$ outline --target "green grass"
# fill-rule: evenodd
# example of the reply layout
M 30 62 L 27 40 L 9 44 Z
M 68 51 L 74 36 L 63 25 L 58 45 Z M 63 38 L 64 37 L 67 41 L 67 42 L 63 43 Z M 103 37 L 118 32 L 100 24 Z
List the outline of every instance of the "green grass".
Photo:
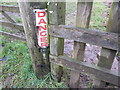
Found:
M 0 5 L 11 5 L 18 6 L 18 2 L 17 4 L 18 0 L 0 0 Z M 10 1 L 10 2 L 9 3 L 9 1 Z
M 63 82 L 59 83 L 51 79 L 50 74 L 50 73 L 47 74 L 43 80 L 41 80 L 37 79 L 37 78 L 34 73 L 32 69 L 32 63 L 29 53 L 28 48 L 25 42 L 17 41 L 15 41 L 11 43 L 6 39 L 8 38 L 4 38 L 2 42 L 1 40 L 1 44 L 5 44 L 5 46 L 2 53 L 0 55 L 1 57 L 6 56 L 8 60 L 4 61 L 4 64 L 2 64 L 2 75 L 1 77 L 3 81 L 7 80 L 5 79 L 11 76 L 8 75 L 13 75 L 14 79 L 12 79 L 10 80 L 11 84 L 9 86 L 7 83 L 7 87 L 22 88 L 33 88 L 31 87 L 38 88 L 64 88 L 66 87 Z
M 10 28 L 8 27 L 0 26 L 0 31 L 9 32 L 7 33 L 15 34 L 19 32 L 19 30 Z
M 106 6 L 101 2 L 95 2 L 93 5 L 92 14 L 91 15 L 90 28 L 93 29 L 100 30 L 101 31 L 105 31 L 106 28 L 104 26 L 105 16 L 105 12 L 109 10 L 110 9 L 106 7 L 108 6 Z
M 22 23 L 22 20 L 20 16 L 18 17 L 19 16 L 15 17 L 14 16 L 14 20 L 18 23 Z
M 74 12 L 77 8 L 77 6 L 76 2 L 67 2 L 66 5 L 66 14 L 70 14 Z
M 0 37 L 3 39 L 0 41 L 0 45 L 2 44 L 6 45 L 5 46 L 3 50 L 1 54 L 0 52 L 0 58 L 4 57 L 5 55 L 7 58 L 7 60 L 3 62 L 1 61 L 0 61 L 2 69 L 2 75 L 0 76 L 0 80 L 1 78 L 3 82 L 6 82 L 4 87 L 22 88 L 56 88 L 64 88 L 68 86 L 65 86 L 63 82 L 59 83 L 51 79 L 51 73 L 48 73 L 45 77 L 44 75 L 44 79 L 42 80 L 37 79 L 37 78 L 34 73 L 32 69 L 32 62 L 29 53 L 28 48 L 26 43 L 21 41 L 14 41 L 11 43 L 7 37 Z M 104 17 L 103 12 L 107 10 L 109 10 L 104 5 L 103 3 L 99 3 L 95 2 L 93 8 L 91 18 L 90 28 L 92 29 L 105 30 L 105 27 L 103 25 Z M 71 3 L 67 3 L 67 14 L 70 14 L 76 10 L 76 5 Z M 1 5 L 19 5 L 15 2 L 7 3 L 0 2 Z M 7 28 L 3 27 L 0 27 L 0 28 L 2 31 L 6 31 L 11 33 L 11 31 L 8 31 Z M 19 23 L 21 23 L 21 18 L 18 18 L 14 17 L 15 20 Z M 91 82 L 87 82 L 87 86 L 91 88 L 92 87 L 92 83 Z M 13 77 L 12 79 L 8 80 L 9 77 Z
M 110 9 L 106 7 L 108 6 L 104 6 L 106 5 L 102 2 L 94 2 L 93 5 L 91 17 L 90 21 L 90 25 L 89 28 L 92 29 L 97 30 L 104 31 L 107 29 L 104 27 L 104 23 L 106 19 L 105 18 L 105 12 L 110 10 Z M 70 2 L 67 2 L 66 7 L 67 8 L 66 11 L 67 9 L 66 14 L 70 14 L 76 11 L 77 5 L 74 1 L 74 3 Z M 69 18 L 70 22 L 71 21 L 75 21 L 70 19 L 73 19 L 75 16 Z M 72 22 L 74 23 L 76 22 Z

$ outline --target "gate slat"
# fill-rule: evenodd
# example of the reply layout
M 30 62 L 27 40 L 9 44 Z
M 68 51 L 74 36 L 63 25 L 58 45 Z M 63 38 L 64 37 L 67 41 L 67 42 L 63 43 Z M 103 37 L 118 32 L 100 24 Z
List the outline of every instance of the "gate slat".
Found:
M 58 65 L 63 66 L 61 67 L 66 67 L 71 70 L 73 70 L 79 73 L 81 72 L 84 73 L 95 75 L 95 76 L 103 81 L 108 82 L 117 86 L 120 86 L 119 77 L 120 79 L 120 73 L 113 71 L 112 71 L 108 69 L 104 68 L 94 65 L 85 63 L 86 62 L 81 62 L 79 61 L 66 56 L 61 56 L 55 57 L 57 56 L 50 55 L 50 59 L 51 57 L 50 61 L 55 64 Z
M 98 46 L 111 49 L 116 50 L 118 50 L 120 45 L 120 41 L 119 43 L 118 39 L 120 36 L 120 34 L 119 34 L 108 32 L 97 31 L 93 30 L 87 29 L 71 26 L 62 25 L 58 25 L 54 26 L 56 25 L 51 25 L 49 28 L 49 34 L 52 36 L 61 38 L 73 40 L 77 42 L 89 43 L 87 44 L 89 44 Z
M 23 25 L 21 24 L 16 23 L 12 23 L 0 20 L 0 25 L 1 25 L 12 28 L 13 29 L 17 29 L 23 32 L 24 30 Z
M 94 3 L 90 2 L 78 2 L 77 5 L 77 11 L 76 22 L 76 26 L 79 27 L 88 28 L 89 27 L 91 12 L 92 8 L 92 4 Z M 84 60 L 84 56 L 85 48 L 86 44 L 81 42 L 78 42 L 74 41 L 74 46 L 73 53 L 72 57 L 80 61 L 83 61 Z M 71 71 L 70 80 L 70 87 L 73 88 L 79 88 L 80 77 L 80 73 L 74 72 L 76 71 Z
M 9 12 L 20 13 L 19 8 L 18 6 L 6 5 L 0 5 L 0 12 L 5 11 Z
M 4 11 L 2 11 L 2 15 L 4 15 L 10 22 L 15 23 L 17 23 Z
M 60 24 L 65 24 L 65 8 L 66 10 L 65 6 L 66 8 L 66 3 L 64 2 L 51 2 L 49 6 L 48 5 L 49 17 L 49 24 L 59 25 Z M 51 36 L 50 37 L 50 54 L 55 55 L 55 56 L 62 55 L 64 51 L 64 39 L 58 38 Z M 60 66 L 56 65 L 52 63 L 51 64 L 51 68 L 52 78 L 57 81 L 60 82 L 61 80 L 61 79 L 63 72 L 63 68 Z
M 11 34 L 7 32 L 0 31 L 0 35 L 3 35 L 8 37 L 11 38 L 19 40 L 26 41 L 26 39 L 17 35 L 13 34 Z
M 107 30 L 105 31 L 110 32 L 119 33 L 120 35 L 120 4 L 119 6 L 120 3 L 118 2 L 113 2 L 112 8 L 111 9 L 110 16 L 108 21 Z M 101 52 L 99 59 L 98 66 L 103 67 L 109 69 L 111 69 L 115 56 L 117 51 L 116 50 L 106 49 L 108 48 L 103 48 L 102 47 Z M 105 85 L 106 83 L 102 81 L 98 78 L 96 79 L 98 80 L 94 80 L 94 87 L 101 87 L 99 88 L 105 87 Z M 120 46 L 120 44 L 117 45 Z

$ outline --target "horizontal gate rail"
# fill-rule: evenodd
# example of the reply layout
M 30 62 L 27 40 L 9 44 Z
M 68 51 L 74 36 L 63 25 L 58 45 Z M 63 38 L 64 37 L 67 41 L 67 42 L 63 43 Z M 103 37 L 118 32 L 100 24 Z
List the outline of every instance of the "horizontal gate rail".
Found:
M 6 5 L 0 5 L 0 12 L 5 11 L 9 12 L 20 13 L 19 8 L 18 6 Z
M 79 42 L 82 42 L 90 44 L 99 46 L 115 50 L 118 50 L 118 46 L 120 45 L 120 42 L 118 42 L 118 34 L 108 32 L 104 32 L 98 31 L 87 29 L 76 27 L 67 26 L 63 25 L 60 25 L 56 26 L 58 25 L 54 26 L 56 25 L 51 25 L 49 28 L 49 35 L 56 37 L 62 38 L 69 39 Z
M 12 23 L 0 20 L 0 25 L 12 28 L 13 29 L 17 29 L 23 32 L 24 30 L 23 26 L 21 25 L 23 24 Z
M 61 56 L 55 57 L 57 56 L 50 55 L 50 62 L 61 66 L 64 67 L 69 68 L 67 69 L 73 70 L 79 72 L 88 73 L 93 75 L 97 77 L 101 80 L 112 84 L 118 86 L 120 86 L 120 82 L 118 81 L 120 78 L 120 73 L 112 71 L 108 69 L 104 68 L 89 64 L 84 63 L 86 62 L 82 62 L 78 61 L 80 62 L 74 60 L 74 59 L 71 58 L 66 56 Z
M 3 35 L 8 37 L 11 38 L 19 40 L 26 41 L 26 39 L 17 35 L 13 34 L 11 34 L 7 32 L 0 31 L 0 35 Z

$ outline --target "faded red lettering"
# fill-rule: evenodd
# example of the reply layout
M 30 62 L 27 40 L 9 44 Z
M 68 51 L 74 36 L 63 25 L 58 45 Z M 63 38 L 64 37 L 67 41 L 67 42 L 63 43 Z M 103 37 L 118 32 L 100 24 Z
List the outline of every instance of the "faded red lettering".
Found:
M 37 24 L 41 24 L 42 23 L 46 24 L 46 23 L 44 19 L 40 19 L 40 22 Z
M 38 17 L 44 17 L 45 16 L 45 12 L 38 12 Z
M 48 44 L 47 42 L 45 43 L 41 43 L 41 47 L 45 47 L 49 45 Z
M 42 26 L 39 26 L 40 29 L 42 29 L 46 30 L 46 25 Z
M 40 41 L 43 42 L 47 42 L 47 37 L 44 37 L 40 38 Z
M 40 34 L 40 36 L 47 36 L 47 35 L 46 31 L 41 31 Z

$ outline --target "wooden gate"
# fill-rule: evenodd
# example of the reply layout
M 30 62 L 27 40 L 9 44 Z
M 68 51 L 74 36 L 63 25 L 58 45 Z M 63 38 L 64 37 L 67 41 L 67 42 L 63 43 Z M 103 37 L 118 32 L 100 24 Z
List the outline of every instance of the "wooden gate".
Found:
M 70 76 L 69 87 L 74 88 L 79 88 L 80 73 L 88 73 L 93 75 L 94 77 L 94 87 L 105 87 L 105 82 L 118 86 L 120 86 L 120 82 L 118 81 L 120 77 L 120 75 L 118 72 L 114 72 L 110 70 L 113 63 L 114 58 L 118 49 L 119 49 L 120 43 L 118 40 L 119 38 L 118 30 L 120 29 L 119 26 L 120 25 L 119 18 L 118 19 L 120 12 L 119 8 L 120 9 L 119 5 L 120 3 L 116 3 L 114 2 L 112 7 L 111 9 L 111 13 L 108 24 L 106 32 L 97 31 L 93 30 L 87 29 L 89 26 L 90 19 L 92 7 L 93 2 L 78 2 L 77 5 L 77 12 L 76 23 L 76 27 L 68 26 L 64 25 L 65 23 L 65 3 L 63 2 L 59 3 L 58 2 L 56 7 L 56 3 L 50 3 L 50 5 L 48 9 L 51 11 L 53 11 L 53 13 L 50 13 L 49 18 L 49 25 L 50 45 L 50 54 L 51 70 L 53 78 L 59 81 L 61 80 L 63 69 L 65 67 L 71 70 Z M 91 65 L 84 62 L 83 62 L 86 44 L 86 43 L 89 44 L 98 46 L 102 47 L 101 52 L 99 59 L 99 61 L 97 65 Z M 74 47 L 73 54 L 72 58 L 65 56 L 63 51 L 64 49 L 64 39 L 67 39 L 74 40 Z M 115 32 L 116 33 L 111 33 L 111 32 Z M 116 24 L 115 21 L 115 19 L 116 20 Z M 116 11 L 114 10 L 117 9 Z
M 120 45 L 120 34 L 119 36 L 120 30 L 120 26 L 119 28 L 120 22 L 120 2 L 114 2 L 111 11 L 106 32 L 97 31 L 88 29 L 89 27 L 90 20 L 92 7 L 93 2 L 77 2 L 77 10 L 76 27 L 72 26 L 66 26 L 65 23 L 65 17 L 66 3 L 64 2 L 50 2 L 48 6 L 46 2 L 42 2 L 37 3 L 33 2 L 19 2 L 19 7 L 23 22 L 23 27 L 20 25 L 15 24 L 15 21 L 10 18 L 4 11 L 8 11 L 13 9 L 2 7 L 4 9 L 0 11 L 2 11 L 5 17 L 7 17 L 11 23 L 7 23 L 2 21 L 0 21 L 3 25 L 8 26 L 12 26 L 10 27 L 19 29 L 17 28 L 23 29 L 24 26 L 24 31 L 26 35 L 26 39 L 12 35 L 5 33 L 1 31 L 0 32 L 3 35 L 7 35 L 13 37 L 17 37 L 18 39 L 27 40 L 28 45 L 33 62 L 33 67 L 36 74 L 40 79 L 43 75 L 44 75 L 49 72 L 51 67 L 52 78 L 60 82 L 63 75 L 63 68 L 65 67 L 71 70 L 69 83 L 69 87 L 74 88 L 79 88 L 80 73 L 85 73 L 92 74 L 94 77 L 94 87 L 105 87 L 106 82 L 107 82 L 116 86 L 120 87 L 120 80 L 119 82 L 120 75 L 120 71 L 116 72 L 111 71 L 111 67 L 112 65 L 117 52 L 119 53 Z M 46 54 L 46 58 L 43 58 L 42 54 L 39 50 L 37 46 L 37 39 L 36 37 L 35 26 L 33 22 L 30 22 L 34 20 L 33 9 L 35 8 L 39 8 L 43 9 L 44 8 L 48 8 L 48 14 L 49 26 L 48 26 L 50 38 L 50 55 L 49 52 L 49 48 L 47 53 Z M 97 65 L 85 64 L 87 63 L 83 62 L 86 45 L 87 44 L 89 44 L 98 46 L 102 47 L 101 52 L 99 59 L 99 61 Z M 72 58 L 69 57 L 64 55 L 64 39 L 67 39 L 74 40 L 74 48 Z M 19 12 L 15 10 L 14 10 L 15 12 Z M 118 62 L 120 63 L 120 59 Z

